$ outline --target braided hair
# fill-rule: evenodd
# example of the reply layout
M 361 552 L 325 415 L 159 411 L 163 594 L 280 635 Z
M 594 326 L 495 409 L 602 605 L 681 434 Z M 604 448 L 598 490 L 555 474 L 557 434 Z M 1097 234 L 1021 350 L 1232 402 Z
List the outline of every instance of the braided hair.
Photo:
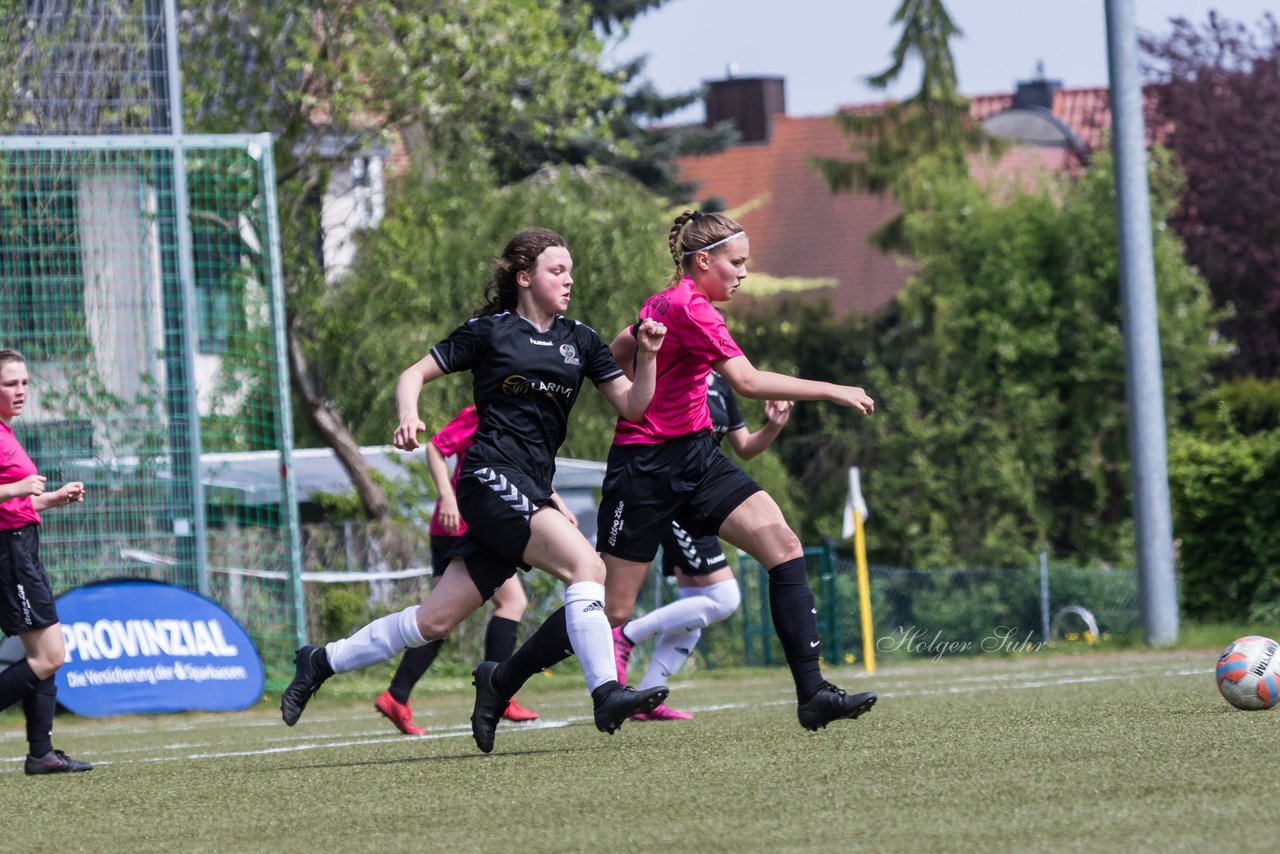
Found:
M 688 272 L 687 264 L 696 252 L 725 240 L 744 230 L 738 223 L 726 216 L 714 213 L 708 214 L 686 209 L 675 220 L 669 232 L 669 247 L 675 266 L 675 271 L 668 287 L 677 284 Z M 718 251 L 720 246 L 710 251 Z
M 490 279 L 485 288 L 485 303 L 473 312 L 474 317 L 488 316 L 515 309 L 517 305 L 519 287 L 516 280 L 517 274 L 522 271 L 531 273 L 536 265 L 538 257 L 550 246 L 568 248 L 565 239 L 559 234 L 548 229 L 535 227 L 522 230 L 509 239 L 500 257 L 495 261 Z

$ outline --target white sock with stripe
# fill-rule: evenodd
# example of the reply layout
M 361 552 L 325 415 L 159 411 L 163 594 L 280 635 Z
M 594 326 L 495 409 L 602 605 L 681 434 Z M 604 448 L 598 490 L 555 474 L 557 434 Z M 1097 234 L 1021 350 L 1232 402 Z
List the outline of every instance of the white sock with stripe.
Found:
M 407 648 L 422 646 L 427 642 L 418 629 L 416 615 L 419 606 L 413 605 L 400 612 L 384 616 L 359 629 L 349 637 L 326 644 L 327 657 L 335 673 L 347 672 L 390 659 Z
M 605 589 L 603 584 L 592 582 L 578 582 L 568 586 L 564 594 L 566 626 L 571 645 L 583 671 L 588 690 L 593 691 L 605 682 L 616 681 L 616 668 L 614 663 L 612 633 L 603 605 Z
M 627 638 L 635 644 L 656 634 L 699 629 L 728 618 L 736 611 L 740 603 L 741 595 L 736 579 L 731 579 L 705 587 L 688 587 L 680 588 L 681 599 L 656 609 L 641 617 L 626 623 L 624 631 Z

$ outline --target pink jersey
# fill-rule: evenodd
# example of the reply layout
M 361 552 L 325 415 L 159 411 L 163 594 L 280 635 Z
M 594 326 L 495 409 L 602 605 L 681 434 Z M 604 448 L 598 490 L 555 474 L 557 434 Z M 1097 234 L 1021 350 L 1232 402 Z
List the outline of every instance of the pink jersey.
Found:
M 38 472 L 36 467 L 18 442 L 10 425 L 0 422 L 0 483 L 6 484 L 16 482 Z M 12 530 L 34 523 L 39 524 L 41 520 L 39 514 L 35 511 L 31 496 L 13 498 L 0 504 L 0 530 Z
M 641 422 L 634 422 L 618 418 L 613 444 L 656 444 L 703 430 L 710 430 L 712 425 L 707 403 L 707 377 L 716 361 L 743 355 L 742 351 L 733 340 L 722 317 L 707 297 L 696 290 L 691 277 L 685 277 L 676 285 L 650 297 L 638 314 L 641 320 L 651 318 L 664 324 L 668 330 L 657 356 L 657 379 L 654 397 Z
M 474 404 L 464 408 L 438 432 L 429 441 L 446 457 L 457 455 L 451 481 L 456 493 L 456 486 L 465 453 L 471 447 L 478 424 L 478 415 Z M 429 532 L 430 536 L 461 536 L 466 530 L 466 522 L 461 522 L 458 530 L 452 532 L 445 529 L 439 520 L 439 505 L 437 504 L 430 523 Z

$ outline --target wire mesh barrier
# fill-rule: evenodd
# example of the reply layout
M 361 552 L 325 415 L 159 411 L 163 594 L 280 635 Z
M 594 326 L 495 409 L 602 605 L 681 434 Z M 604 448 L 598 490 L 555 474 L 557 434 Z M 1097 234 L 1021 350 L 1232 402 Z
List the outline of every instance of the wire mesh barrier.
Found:
M 24 352 L 32 379 L 32 401 L 14 429 L 51 485 L 76 479 L 86 483 L 86 502 L 46 516 L 43 528 L 44 557 L 56 592 L 109 577 L 140 577 L 173 583 L 209 595 L 233 613 L 253 636 L 266 662 L 284 660 L 298 639 L 298 526 L 290 466 L 291 424 L 283 362 L 282 305 L 270 140 L 266 137 L 0 137 L 0 308 L 5 345 Z M 276 453 L 275 477 L 263 484 L 219 481 L 218 470 L 236 452 Z
M 141 133 L 168 126 L 169 83 L 166 65 L 163 0 L 42 0 L 6 5 L 6 19 L 0 43 L 0 125 L 8 134 L 110 134 Z
M 1078 638 L 1090 642 L 1102 637 L 1130 635 L 1141 628 L 1136 572 L 1131 571 L 1066 567 L 988 568 L 923 570 L 871 565 L 869 571 L 876 660 L 1000 653 L 1039 649 L 1047 642 Z M 852 560 L 837 556 L 830 546 L 806 548 L 825 661 L 852 665 L 863 657 L 855 572 Z M 740 579 L 743 587 L 742 626 L 745 665 L 777 665 L 784 661 L 769 615 L 767 572 L 748 556 L 740 556 Z

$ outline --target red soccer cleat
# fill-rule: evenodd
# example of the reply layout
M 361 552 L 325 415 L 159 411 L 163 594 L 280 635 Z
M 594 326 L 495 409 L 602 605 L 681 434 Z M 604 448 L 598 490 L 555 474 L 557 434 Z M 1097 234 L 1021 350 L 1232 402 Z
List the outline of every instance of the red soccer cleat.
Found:
M 407 735 L 417 735 L 424 734 L 426 730 L 417 726 L 413 722 L 412 712 L 408 703 L 401 703 L 397 700 L 387 691 L 378 697 L 374 704 L 377 711 L 389 720 L 398 730 Z
M 513 698 L 509 700 L 507 707 L 502 716 L 506 720 L 514 722 L 524 722 L 536 720 L 540 717 L 538 713 L 520 706 Z

